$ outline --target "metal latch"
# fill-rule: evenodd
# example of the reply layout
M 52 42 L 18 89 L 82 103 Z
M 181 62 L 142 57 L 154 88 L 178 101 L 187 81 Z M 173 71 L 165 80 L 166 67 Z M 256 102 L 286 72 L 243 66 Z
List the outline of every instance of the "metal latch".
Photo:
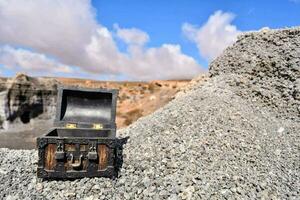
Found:
M 60 160 L 64 159 L 65 155 L 65 152 L 63 150 L 63 145 L 60 141 L 57 146 L 57 149 L 55 153 L 55 158 L 56 160 Z
M 82 160 L 83 156 L 82 154 L 80 155 L 78 160 L 76 161 L 74 158 L 73 154 L 70 154 L 71 158 L 71 165 L 73 168 L 74 169 L 80 168 L 82 164 Z
M 101 124 L 93 124 L 93 129 L 99 130 L 103 129 L 103 125 Z
M 97 160 L 98 155 L 97 157 L 96 147 L 95 143 L 92 143 L 89 149 L 88 155 L 88 159 L 91 160 Z
M 67 123 L 65 127 L 68 129 L 76 129 L 77 128 L 77 124 L 73 123 Z

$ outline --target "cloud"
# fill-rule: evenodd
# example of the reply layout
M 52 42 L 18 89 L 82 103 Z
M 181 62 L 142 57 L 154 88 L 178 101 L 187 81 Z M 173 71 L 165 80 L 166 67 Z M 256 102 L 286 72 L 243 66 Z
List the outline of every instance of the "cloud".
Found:
M 132 47 L 130 50 L 132 59 L 128 66 L 140 65 L 136 72 L 144 79 L 148 79 L 146 74 L 153 73 L 153 70 L 155 70 L 155 74 L 156 79 L 187 79 L 193 77 L 201 72 L 200 68 L 196 61 L 192 58 L 182 53 L 180 45 L 164 44 L 160 47 L 156 48 L 143 49 L 139 47 Z
M 117 37 L 119 38 L 128 44 L 130 44 L 143 45 L 149 41 L 149 35 L 143 31 L 140 30 L 135 28 L 126 29 L 124 28 L 120 28 L 118 24 L 115 24 L 114 27 L 116 31 Z
M 29 0 L 2 0 L 0 3 L 0 43 L 5 44 L 29 47 L 36 51 L 54 56 L 60 59 L 60 61 L 70 65 L 74 65 L 80 63 L 80 55 L 84 54 L 82 46 L 90 42 L 90 37 L 94 32 L 98 25 L 94 18 L 95 14 L 89 0 L 66 0 L 62 1 L 58 0 L 41 0 L 37 1 Z
M 91 43 L 86 47 L 86 51 L 91 60 L 98 64 L 99 67 L 93 69 L 89 68 L 97 73 L 101 69 L 108 67 L 115 75 L 119 72 L 128 76 L 132 76 L 139 80 L 160 79 L 187 79 L 193 77 L 201 72 L 201 68 L 194 59 L 182 53 L 180 45 L 164 44 L 158 48 L 146 48 L 142 45 L 129 44 L 126 54 L 121 53 L 118 49 L 113 39 L 112 34 L 107 28 L 103 27 L 97 30 L 97 34 L 92 39 Z
M 49 70 L 49 67 L 59 69 L 50 69 L 57 72 L 61 70 L 72 73 L 72 67 L 67 66 L 73 66 L 85 73 L 104 75 L 121 75 L 135 79 L 158 79 L 191 78 L 201 72 L 201 66 L 192 58 L 182 53 L 180 46 L 171 44 L 162 44 L 162 46 L 155 48 L 147 48 L 143 45 L 150 40 L 148 34 L 136 28 L 121 28 L 117 25 L 115 25 L 113 32 L 95 20 L 96 13 L 89 0 L 41 0 L 37 1 L 29 0 L 1 0 L 0 5 L 0 47 L 7 50 L 1 50 L 2 57 L 1 64 L 12 66 L 35 71 Z M 114 35 L 126 43 L 127 52 L 121 52 L 118 47 Z M 29 65 L 29 61 L 35 64 Z M 52 63 L 47 65 L 42 63 Z M 25 50 L 19 47 L 25 47 Z M 7 61 L 9 56 L 10 61 Z
M 231 24 L 235 16 L 231 13 L 223 12 L 219 10 L 209 17 L 208 21 L 204 25 L 199 28 L 195 26 L 188 23 L 183 24 L 182 29 L 185 36 L 192 41 L 195 42 L 198 48 L 200 55 L 209 61 L 210 61 L 220 55 L 224 49 L 235 42 L 237 37 L 241 32 L 237 28 L 237 27 Z
M 32 71 L 42 73 L 40 72 L 55 73 L 70 73 L 74 71 L 71 67 L 61 64 L 57 62 L 53 59 L 48 58 L 43 54 L 34 53 L 30 51 L 22 49 L 16 49 L 9 46 L 4 46 L 0 48 L 0 63 L 11 69 L 15 69 L 23 71 Z

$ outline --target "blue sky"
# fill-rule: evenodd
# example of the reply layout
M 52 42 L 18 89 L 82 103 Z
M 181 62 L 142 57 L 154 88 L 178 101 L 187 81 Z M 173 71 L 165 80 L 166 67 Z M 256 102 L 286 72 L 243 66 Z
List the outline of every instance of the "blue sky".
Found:
M 33 12 L 38 13 L 34 23 L 39 24 L 39 18 L 54 23 L 53 28 L 47 31 L 54 31 L 47 38 L 48 43 L 42 45 L 28 37 L 20 36 L 20 40 L 9 38 L 7 32 L 0 30 L 0 47 L 6 46 L 5 50 L 0 51 L 0 69 L 3 76 L 13 76 L 18 70 L 34 75 L 46 75 L 80 77 L 98 79 L 139 79 L 136 77 L 145 77 L 143 79 L 165 79 L 180 78 L 180 72 L 183 78 L 191 76 L 197 73 L 197 67 L 205 70 L 212 59 L 221 52 L 213 53 L 214 49 L 224 48 L 233 42 L 237 34 L 245 31 L 262 29 L 262 27 L 281 28 L 300 25 L 300 0 L 269 0 L 261 1 L 255 0 L 251 1 L 221 0 L 217 1 L 175 0 L 147 0 L 143 1 L 133 0 L 97 0 L 88 1 L 82 0 L 65 4 L 62 8 L 56 8 L 62 5 L 56 1 L 42 0 L 35 5 L 17 2 L 20 7 L 25 6 Z M 63 52 L 56 52 L 53 47 L 60 45 L 52 41 L 67 41 L 69 38 L 48 38 L 57 35 L 57 29 L 65 24 L 55 24 L 61 15 L 51 16 L 51 9 L 58 12 L 63 11 L 67 13 L 70 12 L 75 22 L 83 16 L 87 15 L 84 25 L 80 24 L 76 27 L 66 24 L 66 30 L 68 26 L 74 29 L 73 33 L 65 33 L 71 37 L 78 31 L 75 36 L 86 36 L 89 42 L 93 36 L 97 37 L 97 43 L 91 46 L 92 52 L 103 55 L 93 60 L 80 61 L 75 59 L 80 53 L 67 49 Z M 43 28 L 37 27 L 16 26 L 19 17 L 30 22 L 33 18 L 22 10 L 15 8 L 17 4 L 12 3 L 17 0 L 12 0 L 10 5 L 0 5 L 0 21 L 4 26 L 19 32 L 28 32 L 39 29 L 42 33 Z M 211 47 L 209 41 L 203 44 L 203 37 L 207 36 L 207 40 L 217 39 L 222 44 L 222 28 L 225 29 L 229 27 L 235 29 L 225 36 L 233 41 L 217 47 Z M 220 31 L 214 36 L 209 35 L 209 30 L 214 29 L 214 23 L 221 19 L 227 19 L 221 27 L 217 27 Z M 28 57 L 35 63 L 40 64 L 46 63 L 48 71 L 22 61 Z M 81 33 L 77 27 L 84 29 L 99 30 L 99 26 L 103 28 L 97 36 L 90 33 Z M 60 47 L 68 46 L 76 48 L 76 39 Z M 37 40 L 45 41 L 45 34 L 34 35 Z M 140 46 L 136 51 L 143 51 L 142 55 L 130 52 L 135 46 Z M 207 27 L 203 29 L 213 15 L 218 15 Z M 84 49 L 91 44 L 87 42 L 77 47 Z M 133 38 L 142 37 L 141 42 L 137 45 Z M 185 66 L 169 67 L 177 64 L 177 59 Z M 165 57 L 171 58 L 160 63 L 156 61 Z M 185 32 L 183 26 L 187 22 L 189 31 Z M 15 19 L 7 13 L 13 9 Z M 5 21 L 1 21 L 1 12 L 5 13 Z M 68 23 L 70 20 L 65 20 L 62 15 L 61 23 Z M 106 32 L 110 38 L 104 41 Z M 161 65 L 161 67 L 154 66 L 151 72 L 151 65 Z M 1 53 L 5 55 L 5 59 L 1 58 Z M 175 45 L 180 46 L 180 50 L 176 49 Z M 109 60 L 116 60 L 112 65 Z M 163 71 L 161 76 L 155 75 Z M 33 9 L 39 9 L 40 14 Z M 185 75 L 185 71 L 192 72 Z M 132 36 L 129 42 L 128 35 Z M 101 47 L 104 43 L 108 45 Z M 49 6 L 49 2 L 54 5 Z M 63 36 L 65 32 L 60 32 Z M 221 13 L 216 14 L 217 10 Z M 48 9 L 43 7 L 47 5 Z M 115 27 L 117 23 L 119 28 Z
M 186 22 L 193 24 L 200 25 L 204 24 L 207 20 L 209 16 L 217 10 L 221 10 L 225 12 L 231 12 L 236 16 L 233 22 L 240 30 L 244 31 L 253 30 L 257 30 L 263 27 L 278 28 L 296 26 L 300 26 L 300 1 L 278 0 L 247 0 L 249 1 L 223 0 L 214 1 L 208 0 L 148 0 L 144 1 L 138 0 L 127 0 L 126 2 L 121 0 L 108 0 L 92 1 L 92 2 L 97 11 L 97 19 L 106 26 L 111 28 L 115 22 L 125 27 L 137 27 L 145 31 L 150 35 L 151 39 L 148 46 L 158 46 L 164 43 L 177 43 L 182 46 L 183 52 L 194 57 L 204 66 L 208 65 L 207 61 L 200 56 L 196 47 L 182 35 L 181 25 Z

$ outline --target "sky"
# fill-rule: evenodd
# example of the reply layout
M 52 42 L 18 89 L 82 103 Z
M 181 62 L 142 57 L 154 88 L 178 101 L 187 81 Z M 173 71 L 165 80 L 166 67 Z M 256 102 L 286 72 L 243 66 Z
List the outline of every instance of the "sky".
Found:
M 222 53 L 224 49 L 235 42 L 239 34 L 249 31 L 255 31 L 265 28 L 282 28 L 300 25 L 300 0 L 267 0 L 263 1 L 255 0 L 250 1 L 222 0 L 215 1 L 209 0 L 143 0 L 92 0 L 0 0 L 0 76 L 13 76 L 19 72 L 34 76 L 57 76 L 86 78 L 104 80 L 143 80 L 166 79 L 190 79 L 207 70 L 210 62 Z

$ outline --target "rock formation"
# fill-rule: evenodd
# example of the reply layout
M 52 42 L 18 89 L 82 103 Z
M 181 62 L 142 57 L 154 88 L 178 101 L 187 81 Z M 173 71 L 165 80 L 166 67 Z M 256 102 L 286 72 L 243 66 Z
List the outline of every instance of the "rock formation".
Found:
M 3 123 L 4 128 L 8 129 L 10 127 L 15 126 L 19 124 L 28 124 L 33 119 L 39 118 L 40 119 L 51 119 L 51 116 L 54 116 L 55 110 L 56 97 L 57 89 L 58 82 L 53 79 L 43 78 L 35 78 L 27 76 L 24 74 L 18 74 L 16 77 L 7 81 L 5 90 L 1 94 L 1 105 L 0 112 Z

